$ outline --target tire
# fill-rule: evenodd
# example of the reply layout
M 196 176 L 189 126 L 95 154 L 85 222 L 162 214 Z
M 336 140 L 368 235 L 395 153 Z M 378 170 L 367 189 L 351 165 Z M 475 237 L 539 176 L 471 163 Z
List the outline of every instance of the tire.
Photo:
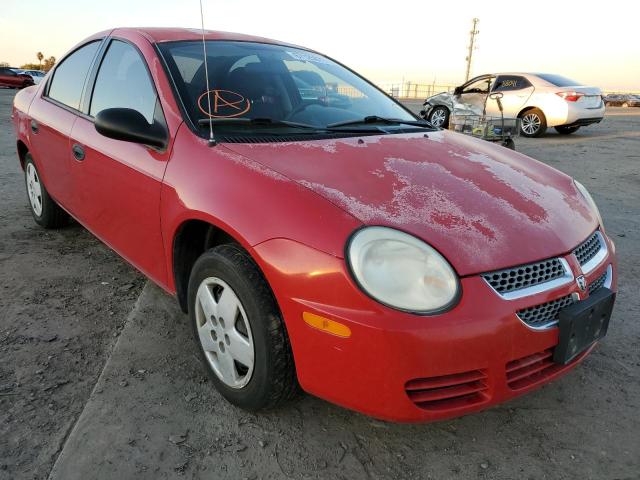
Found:
M 523 136 L 532 138 L 533 137 L 538 137 L 545 133 L 547 128 L 546 118 L 543 112 L 540 109 L 534 108 L 524 112 L 519 116 L 520 120 L 520 132 Z
M 578 126 L 569 127 L 565 126 L 556 126 L 555 129 L 559 134 L 566 135 L 572 134 L 579 130 L 580 127 Z
M 216 247 L 202 254 L 195 263 L 190 276 L 188 291 L 189 315 L 195 340 L 204 366 L 215 387 L 225 399 L 235 406 L 252 412 L 276 407 L 294 398 L 300 391 L 298 384 L 293 357 L 285 325 L 274 297 L 260 270 L 248 254 L 237 245 L 228 244 Z
M 441 106 L 435 106 L 431 111 L 428 116 L 427 120 L 435 127 L 442 128 L 448 128 L 450 113 L 447 107 Z
M 629 106 L 627 102 L 623 102 L 625 103 L 622 103 L 621 107 L 626 108 L 630 107 Z
M 501 142 L 501 145 L 504 147 L 515 151 L 515 143 L 513 139 L 511 138 L 507 138 Z
M 51 198 L 42 182 L 36 166 L 31 155 L 28 152 L 25 157 L 24 171 L 25 173 L 25 183 L 31 212 L 34 219 L 37 224 L 47 229 L 54 229 L 62 227 L 68 223 L 69 217 L 67 213 Z

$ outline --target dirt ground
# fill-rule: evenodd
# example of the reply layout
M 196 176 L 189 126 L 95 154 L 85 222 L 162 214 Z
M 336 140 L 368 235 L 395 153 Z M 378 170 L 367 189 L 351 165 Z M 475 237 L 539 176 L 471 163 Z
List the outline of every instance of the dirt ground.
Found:
M 640 109 L 612 109 L 603 122 L 565 138 L 552 132 L 539 139 L 517 139 L 517 149 L 572 175 L 588 187 L 600 207 L 608 233 L 616 242 L 620 268 L 620 291 L 609 334 L 583 364 L 567 376 L 527 396 L 476 415 L 428 425 L 397 425 L 376 421 L 306 395 L 295 404 L 267 414 L 252 415 L 229 406 L 211 387 L 196 357 L 185 316 L 178 312 L 174 300 L 149 283 L 77 224 L 51 233 L 36 227 L 29 214 L 9 118 L 13 90 L 0 90 L 0 299 L 0 479 L 177 478 L 279 479 L 284 478 L 335 479 L 451 479 L 640 479 L 640 187 Z

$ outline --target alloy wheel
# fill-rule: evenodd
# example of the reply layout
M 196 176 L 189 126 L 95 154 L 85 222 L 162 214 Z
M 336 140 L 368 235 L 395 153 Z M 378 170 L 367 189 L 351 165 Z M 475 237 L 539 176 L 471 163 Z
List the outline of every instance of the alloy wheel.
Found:
M 33 164 L 29 163 L 26 169 L 27 180 L 26 181 L 28 194 L 31 206 L 35 214 L 39 217 L 42 215 L 43 208 L 42 189 L 38 174 Z
M 247 385 L 251 378 L 255 364 L 254 344 L 250 325 L 243 307 L 234 290 L 224 281 L 215 277 L 209 277 L 201 282 L 196 295 L 196 323 L 199 339 L 207 360 L 217 377 L 227 386 L 238 389 Z
M 534 114 L 527 114 L 521 118 L 521 125 L 522 131 L 528 135 L 534 135 L 540 128 L 541 124 L 541 120 L 538 115 Z
M 433 126 L 440 127 L 443 125 L 446 119 L 446 113 L 443 109 L 439 108 L 440 109 L 436 109 L 431 115 L 430 118 L 430 122 Z

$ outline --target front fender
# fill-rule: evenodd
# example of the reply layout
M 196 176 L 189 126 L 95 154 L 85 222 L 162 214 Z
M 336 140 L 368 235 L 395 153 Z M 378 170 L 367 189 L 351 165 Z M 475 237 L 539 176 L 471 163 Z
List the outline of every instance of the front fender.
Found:
M 342 257 L 345 243 L 350 234 L 361 225 L 360 221 L 319 195 L 261 164 L 232 151 L 222 144 L 210 148 L 206 141 L 192 133 L 186 126 L 182 125 L 175 140 L 173 152 L 165 173 L 161 197 L 161 217 L 168 271 L 173 273 L 173 241 L 182 224 L 189 220 L 201 220 L 216 226 L 228 233 L 250 252 L 255 245 L 274 238 L 282 238 L 294 240 L 335 257 Z M 168 291 L 176 292 L 173 275 L 168 275 Z

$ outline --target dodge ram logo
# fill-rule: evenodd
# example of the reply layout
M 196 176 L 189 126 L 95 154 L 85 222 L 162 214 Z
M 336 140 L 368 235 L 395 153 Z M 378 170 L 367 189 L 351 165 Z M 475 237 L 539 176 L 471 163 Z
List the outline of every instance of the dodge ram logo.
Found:
M 585 275 L 581 275 L 576 278 L 576 282 L 581 292 L 585 292 L 586 290 L 586 280 L 584 276 Z

